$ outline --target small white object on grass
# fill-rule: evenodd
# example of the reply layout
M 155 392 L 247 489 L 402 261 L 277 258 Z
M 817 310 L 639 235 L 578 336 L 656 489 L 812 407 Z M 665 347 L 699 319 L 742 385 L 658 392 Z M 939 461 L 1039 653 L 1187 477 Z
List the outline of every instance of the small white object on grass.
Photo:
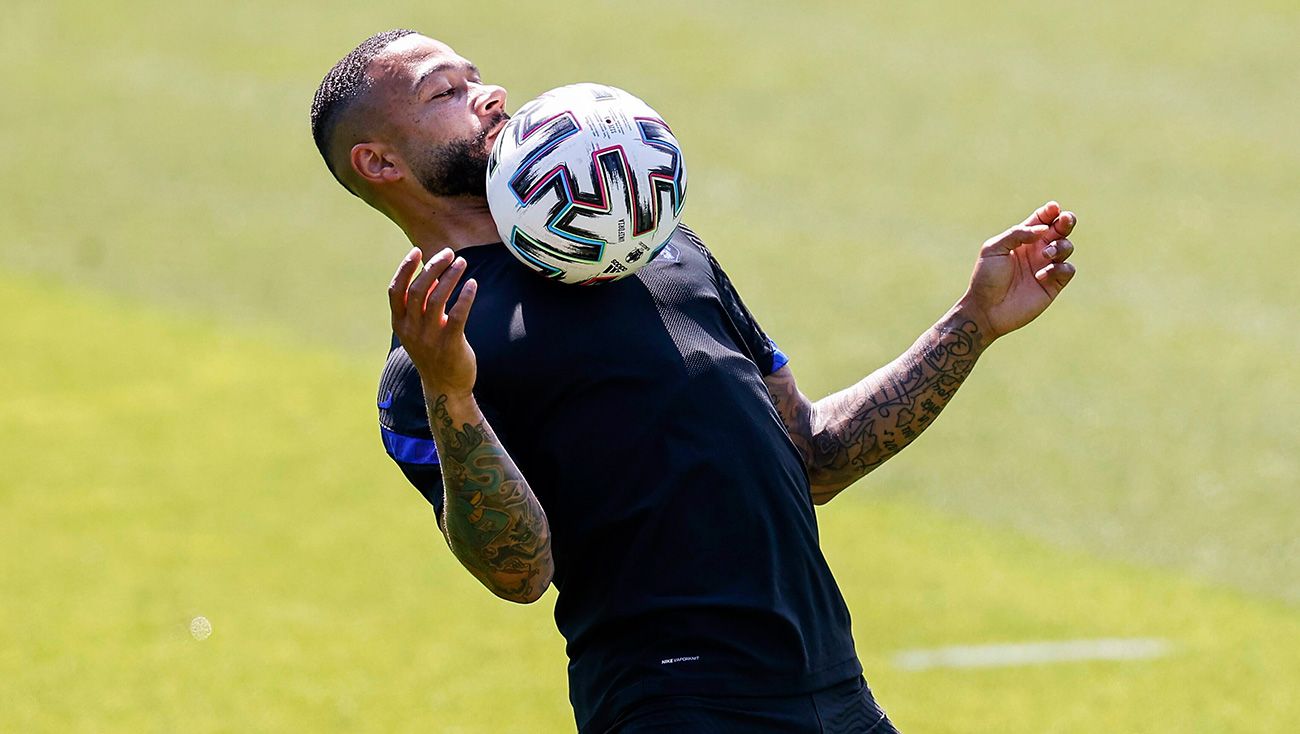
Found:
M 189 628 L 190 632 L 194 639 L 202 641 L 208 638 L 212 633 L 213 629 L 209 620 L 203 616 L 197 616 L 191 622 Z
M 1111 638 L 1078 640 L 946 647 L 926 650 L 911 650 L 898 653 L 894 659 L 895 666 L 904 670 L 923 670 L 937 668 L 966 668 L 1001 667 L 1099 660 L 1136 660 L 1157 658 L 1168 654 L 1172 647 L 1166 640 L 1149 638 Z

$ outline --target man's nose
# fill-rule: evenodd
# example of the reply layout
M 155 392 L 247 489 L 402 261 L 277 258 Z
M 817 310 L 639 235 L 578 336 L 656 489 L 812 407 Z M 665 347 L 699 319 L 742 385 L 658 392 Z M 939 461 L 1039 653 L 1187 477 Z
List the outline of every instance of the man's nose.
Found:
M 481 115 L 487 115 L 499 112 L 504 112 L 507 94 L 503 87 L 495 85 L 479 85 L 479 92 L 475 99 L 476 112 Z

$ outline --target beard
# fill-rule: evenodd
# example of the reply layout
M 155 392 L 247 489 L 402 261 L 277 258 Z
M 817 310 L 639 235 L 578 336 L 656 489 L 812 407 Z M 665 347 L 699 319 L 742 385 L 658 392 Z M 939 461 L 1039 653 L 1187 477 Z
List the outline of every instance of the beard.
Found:
M 433 195 L 446 197 L 459 196 L 486 197 L 486 182 L 489 153 L 486 147 L 486 139 L 492 129 L 510 117 L 503 112 L 498 112 L 477 136 L 453 141 L 425 152 L 423 156 L 412 160 L 412 171 L 425 189 Z

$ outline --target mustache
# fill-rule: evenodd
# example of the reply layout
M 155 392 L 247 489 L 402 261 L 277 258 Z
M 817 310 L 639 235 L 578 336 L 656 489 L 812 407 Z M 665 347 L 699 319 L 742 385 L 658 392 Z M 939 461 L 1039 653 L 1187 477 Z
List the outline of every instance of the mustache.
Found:
M 488 135 L 499 126 L 503 124 L 510 119 L 510 115 L 502 111 L 497 111 L 476 137 L 476 142 L 480 144 L 484 143 Z

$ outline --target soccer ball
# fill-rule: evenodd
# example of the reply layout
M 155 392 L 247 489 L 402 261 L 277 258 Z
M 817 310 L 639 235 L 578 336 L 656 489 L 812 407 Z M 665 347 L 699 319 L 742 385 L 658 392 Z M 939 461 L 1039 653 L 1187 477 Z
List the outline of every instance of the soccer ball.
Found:
M 543 275 L 567 283 L 587 285 L 626 277 L 655 257 L 679 224 L 686 188 L 686 173 L 682 154 L 672 132 L 657 113 L 637 97 L 614 87 L 584 83 L 556 88 L 523 105 L 498 134 L 488 161 L 487 192 L 489 207 L 503 242 L 521 262 Z

